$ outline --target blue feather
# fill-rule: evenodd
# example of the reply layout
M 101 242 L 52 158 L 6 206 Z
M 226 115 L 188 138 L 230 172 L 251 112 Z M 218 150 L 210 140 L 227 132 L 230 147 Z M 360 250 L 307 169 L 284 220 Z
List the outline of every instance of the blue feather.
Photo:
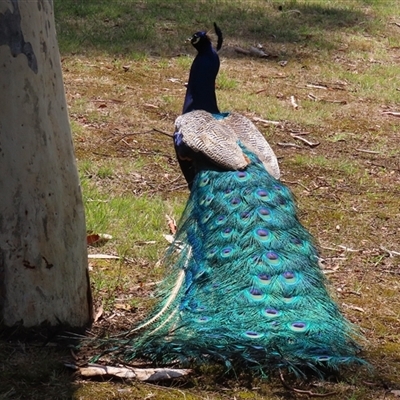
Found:
M 125 351 L 125 357 L 144 357 L 166 364 L 178 359 L 183 366 L 196 362 L 223 361 L 232 367 L 252 368 L 264 374 L 269 370 L 284 367 L 297 372 L 305 368 L 319 370 L 325 367 L 334 368 L 353 362 L 361 362 L 356 355 L 359 349 L 353 338 L 357 336 L 351 324 L 347 322 L 327 292 L 325 279 L 318 265 L 318 254 L 311 236 L 297 219 L 293 197 L 289 190 L 269 174 L 254 154 L 242 148 L 251 163 L 245 171 L 250 178 L 238 179 L 238 172 L 204 168 L 196 175 L 188 202 L 179 226 L 176 242 L 191 247 L 177 254 L 173 245 L 169 255 L 172 268 L 160 292 L 160 309 L 170 295 L 175 276 L 184 268 L 185 280 L 168 312 L 137 338 L 130 341 Z

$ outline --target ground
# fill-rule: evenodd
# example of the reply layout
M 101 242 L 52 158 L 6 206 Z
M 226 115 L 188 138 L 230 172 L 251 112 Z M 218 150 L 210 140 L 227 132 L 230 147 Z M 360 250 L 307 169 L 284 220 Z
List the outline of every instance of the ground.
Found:
M 398 78 L 400 20 L 395 17 L 400 11 L 398 3 L 373 1 L 253 2 L 245 7 L 241 2 L 219 3 L 196 2 L 191 5 L 157 1 L 103 3 L 99 2 L 76 3 L 71 0 L 55 6 L 65 85 L 73 135 L 85 202 L 88 233 L 112 235 L 112 239 L 89 245 L 90 269 L 96 318 L 91 335 L 111 334 L 126 329 L 147 314 L 155 284 L 163 278 L 162 259 L 167 243 L 162 235 L 170 232 L 165 213 L 178 220 L 189 194 L 177 164 L 170 137 L 175 119 L 181 111 L 188 71 L 195 52 L 183 42 L 185 38 L 198 29 L 211 28 L 215 18 L 225 34 L 217 92 L 220 108 L 239 112 L 254 120 L 279 157 L 283 180 L 296 196 L 301 221 L 314 236 L 320 249 L 323 269 L 330 281 L 332 294 L 348 319 L 358 326 L 364 336 L 362 357 L 370 363 L 371 370 L 352 368 L 333 381 L 281 382 L 278 374 L 265 381 L 245 376 L 226 376 L 216 368 L 197 370 L 189 377 L 162 386 L 116 380 L 89 381 L 68 370 L 63 363 L 87 364 L 90 350 L 81 351 L 67 346 L 59 337 L 37 337 L 35 341 L 18 341 L 4 334 L 0 347 L 3 362 L 0 368 L 0 399 L 289 399 L 324 394 L 333 399 L 393 399 L 400 395 L 400 282 L 399 248 L 400 219 L 399 204 L 400 164 L 398 140 L 400 84 Z M 265 57 L 242 53 L 252 46 L 264 51 Z M 99 258 L 98 254 L 112 256 L 116 259 Z

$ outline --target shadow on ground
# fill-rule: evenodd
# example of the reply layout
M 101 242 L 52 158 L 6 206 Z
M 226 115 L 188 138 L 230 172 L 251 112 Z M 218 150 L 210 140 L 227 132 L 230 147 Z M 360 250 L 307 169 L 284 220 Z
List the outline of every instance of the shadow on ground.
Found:
M 55 12 L 61 52 L 82 52 L 93 49 L 102 52 L 137 56 L 141 55 L 166 56 L 186 51 L 184 40 L 196 30 L 211 29 L 214 20 L 220 25 L 227 40 L 237 44 L 250 45 L 260 43 L 303 43 L 315 49 L 334 49 L 341 44 L 335 39 L 335 32 L 344 28 L 356 31 L 372 29 L 372 21 L 363 7 L 355 8 L 348 7 L 346 2 L 340 5 L 328 6 L 321 4 L 296 4 L 280 6 L 276 3 L 253 2 L 250 7 L 248 2 L 193 2 L 181 1 L 168 2 L 164 0 L 142 1 L 93 1 L 79 2 L 72 0 L 55 3 Z

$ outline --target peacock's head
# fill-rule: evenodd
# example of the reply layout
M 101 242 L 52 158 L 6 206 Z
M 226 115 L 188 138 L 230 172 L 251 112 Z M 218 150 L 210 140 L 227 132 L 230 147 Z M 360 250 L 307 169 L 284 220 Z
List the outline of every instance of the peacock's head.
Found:
M 201 31 L 194 33 L 191 38 L 187 39 L 198 51 L 205 47 L 210 45 L 211 41 L 210 37 L 207 34 L 207 32 Z
M 211 45 L 212 40 L 208 33 L 208 32 L 203 31 L 199 31 L 199 32 L 194 33 L 187 41 L 191 43 L 199 52 L 205 49 L 210 47 Z M 218 39 L 217 44 L 217 48 L 216 46 L 217 51 L 221 49 L 223 40 L 222 33 L 220 29 L 217 25 L 218 24 L 214 23 L 214 29 Z

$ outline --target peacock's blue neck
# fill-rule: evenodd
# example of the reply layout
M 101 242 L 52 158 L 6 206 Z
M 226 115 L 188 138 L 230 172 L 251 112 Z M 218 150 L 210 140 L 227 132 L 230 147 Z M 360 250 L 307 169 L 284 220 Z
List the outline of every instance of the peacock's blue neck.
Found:
M 230 112 L 221 112 L 219 113 L 214 113 L 212 114 L 215 119 L 218 120 L 222 120 L 229 116 L 230 114 Z
M 219 70 L 220 64 L 219 56 L 210 43 L 209 46 L 199 52 L 194 60 L 190 71 L 188 84 L 182 112 L 183 114 L 195 110 L 203 110 L 212 113 L 219 114 L 215 90 L 215 82 Z

